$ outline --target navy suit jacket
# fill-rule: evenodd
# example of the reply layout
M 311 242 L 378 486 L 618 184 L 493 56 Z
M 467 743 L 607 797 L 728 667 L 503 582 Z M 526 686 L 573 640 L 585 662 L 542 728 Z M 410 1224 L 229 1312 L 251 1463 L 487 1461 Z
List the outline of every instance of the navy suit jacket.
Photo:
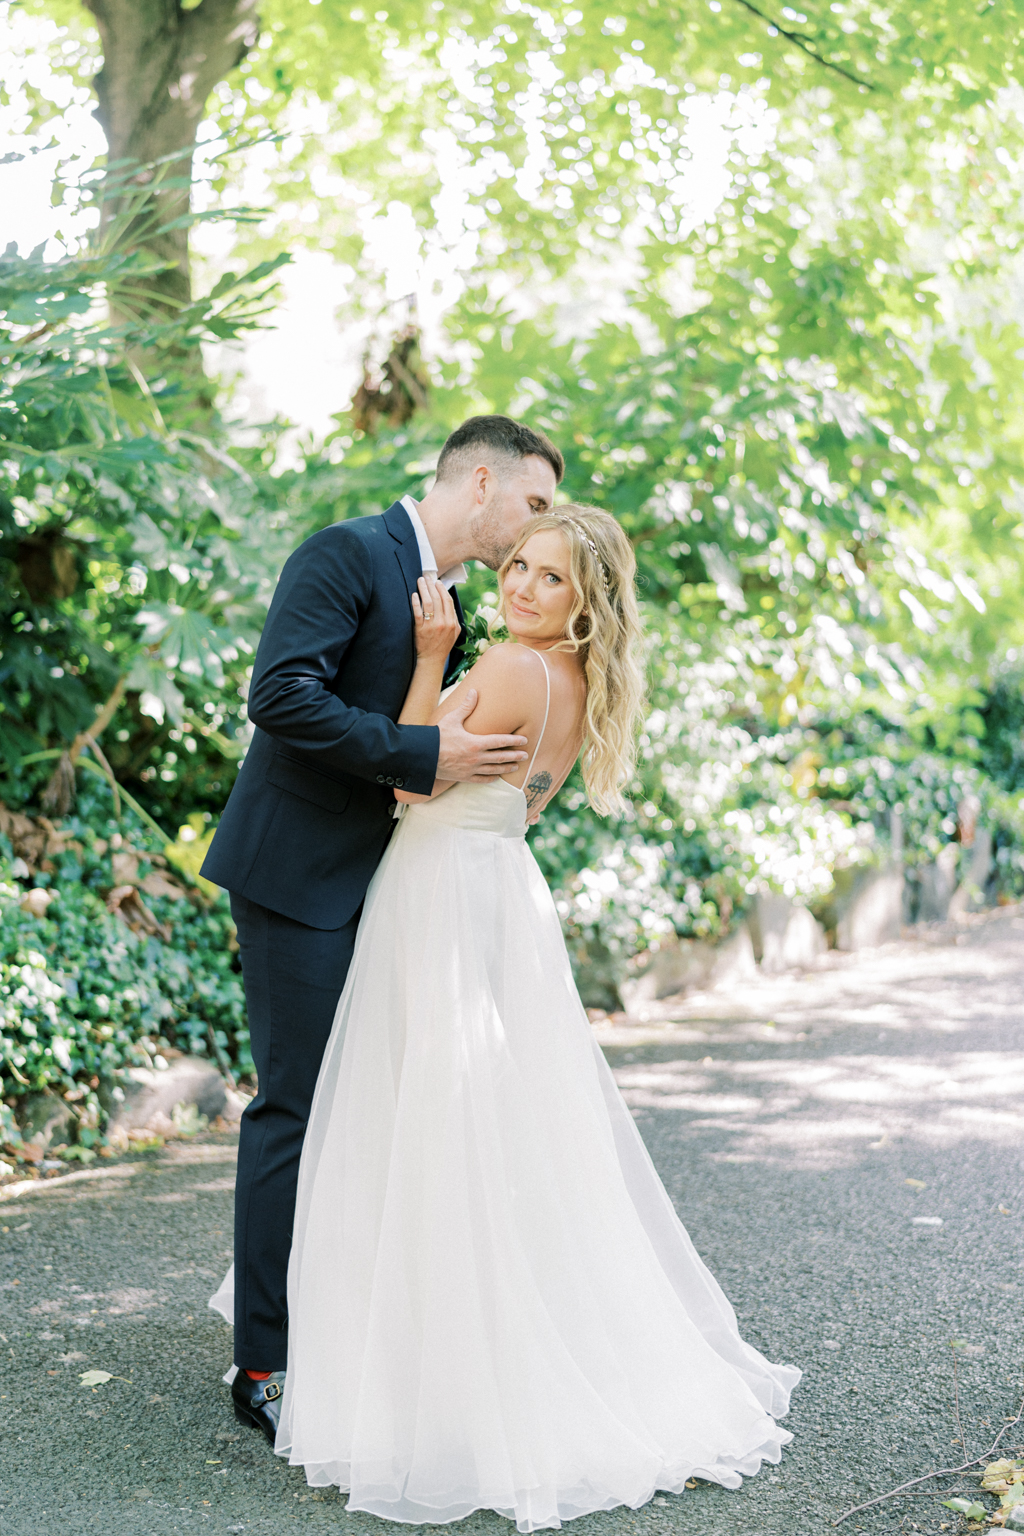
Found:
M 284 565 L 257 652 L 247 706 L 254 734 L 201 871 L 220 886 L 316 929 L 341 927 L 358 909 L 391 832 L 394 786 L 429 795 L 435 779 L 439 748 L 438 727 L 395 724 L 411 680 L 416 654 L 410 596 L 422 571 L 417 542 L 407 511 L 398 502 L 383 514 L 340 522 L 308 538 Z M 458 660 L 458 646 L 449 659 L 449 672 Z

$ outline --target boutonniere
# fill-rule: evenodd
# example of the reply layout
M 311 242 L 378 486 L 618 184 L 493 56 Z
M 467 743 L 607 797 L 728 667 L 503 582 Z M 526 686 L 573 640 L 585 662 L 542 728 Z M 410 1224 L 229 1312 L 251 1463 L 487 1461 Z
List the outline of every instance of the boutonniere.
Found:
M 448 685 L 459 682 L 486 650 L 506 633 L 504 623 L 499 616 L 497 608 L 490 602 L 484 601 L 471 618 L 466 620 L 466 636 L 462 648 L 462 655 L 456 667 L 449 676 Z

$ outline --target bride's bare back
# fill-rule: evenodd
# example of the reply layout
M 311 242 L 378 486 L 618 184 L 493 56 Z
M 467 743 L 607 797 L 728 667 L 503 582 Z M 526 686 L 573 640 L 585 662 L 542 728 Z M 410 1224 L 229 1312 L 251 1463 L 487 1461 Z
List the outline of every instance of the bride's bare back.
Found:
M 506 782 L 524 791 L 530 817 L 539 813 L 568 776 L 582 745 L 587 686 L 578 656 L 560 650 L 537 651 L 524 644 L 505 642 L 490 647 L 453 692 L 444 697 L 430 720 L 434 725 L 447 713 L 463 704 L 470 689 L 478 691 L 478 703 L 464 724 L 470 733 L 484 735 L 505 733 L 527 737 L 527 761 L 504 777 Z M 435 794 L 452 786 L 439 780 Z M 533 757 L 539 739 L 540 751 Z

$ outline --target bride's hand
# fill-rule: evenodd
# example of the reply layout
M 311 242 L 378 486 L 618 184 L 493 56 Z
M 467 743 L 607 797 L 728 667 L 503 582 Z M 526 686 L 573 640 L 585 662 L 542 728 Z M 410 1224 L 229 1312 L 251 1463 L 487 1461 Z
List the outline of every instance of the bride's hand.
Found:
M 418 591 L 411 596 L 414 619 L 415 640 L 417 660 L 442 660 L 449 654 L 458 638 L 460 627 L 452 599 L 447 589 L 440 583 L 421 576 L 417 582 Z

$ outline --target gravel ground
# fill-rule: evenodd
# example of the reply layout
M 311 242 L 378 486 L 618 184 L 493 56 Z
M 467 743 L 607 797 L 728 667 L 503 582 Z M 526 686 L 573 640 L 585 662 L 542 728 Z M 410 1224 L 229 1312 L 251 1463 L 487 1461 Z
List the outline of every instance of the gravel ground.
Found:
M 644 1024 L 602 1027 L 602 1040 L 665 1182 L 698 1247 L 734 1302 L 746 1336 L 771 1356 L 805 1369 L 787 1424 L 796 1436 L 782 1462 L 731 1493 L 711 1486 L 572 1523 L 573 1536 L 679 1531 L 701 1536 L 798 1536 L 827 1530 L 842 1511 L 909 1477 L 962 1460 L 954 1403 L 954 1360 L 964 1438 L 975 1456 L 1021 1404 L 1024 1176 L 1024 913 L 1017 909 L 855 958 L 829 957 L 825 969 L 657 1006 Z M 82 1174 L 0 1204 L 0 1530 L 4 1536 L 167 1536 L 179 1532 L 269 1532 L 283 1525 L 383 1536 L 394 1528 L 365 1515 L 348 1516 L 337 1492 L 314 1492 L 254 1434 L 235 1424 L 220 1376 L 231 1360 L 230 1329 L 205 1306 L 229 1260 L 234 1140 L 213 1135 Z M 963 1524 L 930 1493 L 889 1501 L 846 1522 L 844 1532 L 955 1531 Z M 509 1524 L 488 1513 L 467 1519 L 463 1528 L 496 1536 Z M 109 1370 L 114 1379 L 92 1390 L 78 1383 L 82 1371 Z M 1024 1446 L 1024 1420 L 1009 1441 Z

